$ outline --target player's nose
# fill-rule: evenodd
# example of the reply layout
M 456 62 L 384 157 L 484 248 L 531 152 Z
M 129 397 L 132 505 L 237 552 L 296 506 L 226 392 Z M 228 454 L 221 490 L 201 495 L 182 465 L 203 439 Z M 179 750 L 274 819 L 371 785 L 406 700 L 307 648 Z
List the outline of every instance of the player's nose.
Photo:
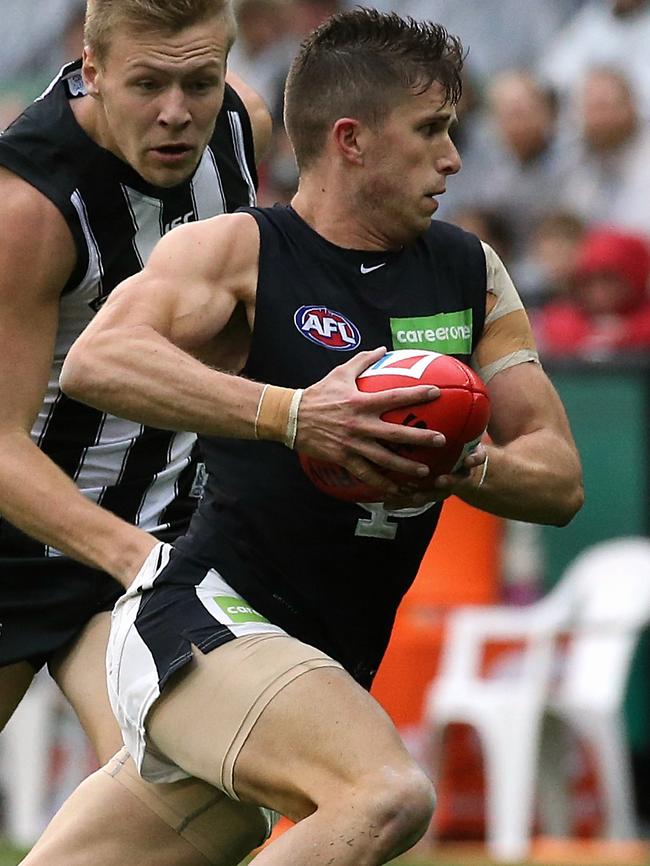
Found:
M 449 175 L 457 173 L 462 168 L 462 161 L 459 153 L 451 138 L 448 138 L 444 148 L 438 156 L 436 168 L 439 173 L 445 175 Z
M 173 87 L 166 91 L 162 97 L 158 115 L 158 119 L 160 123 L 166 126 L 170 126 L 181 127 L 187 125 L 191 120 L 191 114 L 187 102 L 186 96 L 181 87 Z

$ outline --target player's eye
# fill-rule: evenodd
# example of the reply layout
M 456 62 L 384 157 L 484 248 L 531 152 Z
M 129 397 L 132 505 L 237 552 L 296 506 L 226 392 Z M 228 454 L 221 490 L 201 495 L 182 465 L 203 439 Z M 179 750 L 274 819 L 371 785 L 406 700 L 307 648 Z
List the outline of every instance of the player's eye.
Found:
M 158 88 L 158 84 L 154 80 L 148 79 L 143 79 L 135 82 L 135 87 L 139 90 L 145 92 L 153 92 Z
M 219 86 L 220 81 L 216 78 L 207 78 L 203 79 L 198 79 L 189 83 L 188 88 L 191 92 L 198 94 L 209 93 Z

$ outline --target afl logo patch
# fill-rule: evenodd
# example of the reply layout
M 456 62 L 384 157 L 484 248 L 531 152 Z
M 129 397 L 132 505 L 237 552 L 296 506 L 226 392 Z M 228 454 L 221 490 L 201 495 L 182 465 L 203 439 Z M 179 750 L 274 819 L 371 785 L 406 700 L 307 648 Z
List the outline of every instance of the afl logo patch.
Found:
M 356 349 L 360 344 L 360 334 L 358 329 L 351 321 L 341 314 L 326 307 L 309 305 L 299 308 L 294 315 L 294 323 L 301 334 L 311 341 L 332 350 L 341 351 L 350 351 Z

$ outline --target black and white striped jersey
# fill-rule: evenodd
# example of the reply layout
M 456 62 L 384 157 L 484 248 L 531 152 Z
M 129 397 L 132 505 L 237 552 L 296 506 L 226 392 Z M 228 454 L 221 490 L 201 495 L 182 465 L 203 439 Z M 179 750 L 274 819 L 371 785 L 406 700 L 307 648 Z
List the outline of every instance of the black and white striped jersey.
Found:
M 85 94 L 79 61 L 65 66 L 45 92 L 0 136 L 0 164 L 23 178 L 49 198 L 63 214 L 73 234 L 77 250 L 77 266 L 61 295 L 59 324 L 49 385 L 31 435 L 41 449 L 75 481 L 86 496 L 127 520 L 166 538 L 183 528 L 189 513 L 188 497 L 197 486 L 198 465 L 193 458 L 195 434 L 160 431 L 102 413 L 66 397 L 59 389 L 60 369 L 69 348 L 117 284 L 142 268 L 157 241 L 174 226 L 223 213 L 255 202 L 256 176 L 250 120 L 240 99 L 228 85 L 212 139 L 190 180 L 170 189 L 156 188 L 142 179 L 130 166 L 91 140 L 78 124 L 69 101 Z M 0 556 L 56 555 L 0 519 Z

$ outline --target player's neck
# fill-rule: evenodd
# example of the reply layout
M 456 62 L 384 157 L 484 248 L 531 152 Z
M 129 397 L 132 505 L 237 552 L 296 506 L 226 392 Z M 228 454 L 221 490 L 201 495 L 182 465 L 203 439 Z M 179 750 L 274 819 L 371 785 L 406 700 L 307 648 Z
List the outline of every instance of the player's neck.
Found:
M 108 134 L 104 112 L 100 104 L 90 96 L 85 96 L 71 101 L 71 107 L 76 120 L 79 125 L 89 137 L 98 145 L 108 150 L 113 150 L 111 146 L 110 137 Z
M 303 177 L 300 182 L 298 191 L 291 202 L 292 207 L 311 228 L 331 243 L 347 249 L 370 250 L 381 250 L 391 248 L 391 244 L 376 228 L 360 219 L 352 203 L 350 195 L 331 188 L 324 181 L 313 182 Z

